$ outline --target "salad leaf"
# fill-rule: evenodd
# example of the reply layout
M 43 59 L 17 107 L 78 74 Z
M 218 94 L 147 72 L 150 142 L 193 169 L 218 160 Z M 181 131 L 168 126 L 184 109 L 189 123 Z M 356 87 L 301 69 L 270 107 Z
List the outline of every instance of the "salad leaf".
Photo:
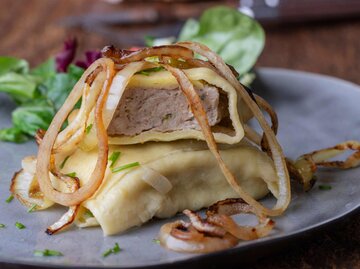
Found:
M 144 38 L 145 45 L 149 47 L 152 47 L 154 44 L 155 37 L 148 35 L 147 34 Z
M 20 104 L 28 101 L 34 98 L 36 87 L 36 79 L 30 75 L 24 74 L 19 74 L 14 72 L 10 72 L 0 76 L 0 92 L 4 92 L 8 94 L 13 98 L 16 103 Z
M 33 136 L 35 135 L 38 129 L 47 129 L 52 119 L 55 114 L 54 108 L 45 101 L 36 100 L 32 103 L 26 105 L 20 106 L 12 112 L 12 119 L 14 127 L 19 130 L 26 134 Z
M 56 75 L 56 68 L 55 61 L 53 58 L 49 58 L 48 60 L 31 70 L 31 74 L 35 76 L 36 76 L 42 80 L 43 80 L 47 79 Z
M 76 82 L 78 81 L 84 72 L 84 68 L 80 67 L 76 65 L 70 64 L 67 70 L 68 75 Z M 95 58 L 94 61 L 96 60 Z
M 71 64 L 74 58 L 76 50 L 76 40 L 69 39 L 65 43 L 63 51 L 57 54 L 55 58 L 51 58 L 34 68 L 30 70 L 28 62 L 24 60 L 11 57 L 0 57 L 0 92 L 3 92 L 11 96 L 18 106 L 12 113 L 12 118 L 13 126 L 0 130 L 0 140 L 19 143 L 27 141 L 30 137 L 34 135 L 38 129 L 47 129 L 51 121 L 57 110 L 61 107 L 74 85 L 80 78 L 84 71 L 81 67 Z M 99 57 L 99 53 L 89 52 L 86 55 L 86 65 L 90 64 Z
M 22 143 L 27 141 L 28 139 L 29 141 L 29 137 L 25 134 L 19 129 L 15 127 L 10 127 L 12 128 L 7 128 L 0 130 L 0 140 L 5 141 L 18 143 Z
M 29 68 L 29 66 L 28 62 L 22 59 L 18 59 L 13 57 L 9 57 L 3 56 L 1 57 L 0 58 L 0 75 L 6 74 L 7 73 L 12 72 L 24 74 L 28 72 Z
M 264 31 L 258 22 L 235 9 L 223 6 L 218 6 L 205 11 L 198 21 L 191 19 L 186 22 L 180 33 L 178 40 L 183 41 L 188 40 L 203 43 L 219 54 L 223 58 L 225 62 L 233 66 L 241 76 L 252 68 L 264 47 L 265 37 Z
M 57 111 L 62 105 L 75 84 L 80 78 L 85 69 L 83 69 L 74 65 L 70 65 L 68 69 L 68 73 L 58 73 L 46 80 L 43 84 L 42 92 L 51 102 Z

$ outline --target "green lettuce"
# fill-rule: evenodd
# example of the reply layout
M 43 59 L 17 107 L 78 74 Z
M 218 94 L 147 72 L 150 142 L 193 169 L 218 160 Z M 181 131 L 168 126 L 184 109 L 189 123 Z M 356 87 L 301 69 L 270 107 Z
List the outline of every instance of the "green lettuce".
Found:
M 69 66 L 66 73 L 57 73 L 54 59 L 52 58 L 30 70 L 29 65 L 25 60 L 11 57 L 0 57 L 0 92 L 6 93 L 15 101 L 18 106 L 12 113 L 12 120 L 13 126 L 0 130 L 0 140 L 19 143 L 25 142 L 30 138 L 35 135 L 38 129 L 47 129 L 56 112 L 64 102 L 73 87 L 85 70 L 74 65 Z
M 240 12 L 235 9 L 223 6 L 218 6 L 207 10 L 203 13 L 199 20 L 189 19 L 183 27 L 179 35 L 178 41 L 195 41 L 205 44 L 222 57 L 226 63 L 232 65 L 240 75 L 244 75 L 253 67 L 263 49 L 265 41 L 265 36 L 264 31 L 259 23 L 255 20 Z

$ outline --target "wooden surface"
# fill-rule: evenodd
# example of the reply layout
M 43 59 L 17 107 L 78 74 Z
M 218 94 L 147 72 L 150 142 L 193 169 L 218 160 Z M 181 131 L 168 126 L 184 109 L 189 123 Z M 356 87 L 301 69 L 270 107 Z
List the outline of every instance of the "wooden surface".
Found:
M 79 41 L 81 51 L 95 48 L 99 49 L 110 42 L 116 45 L 124 44 L 132 35 L 129 30 L 129 36 L 125 34 L 111 36 L 94 33 L 91 28 L 72 27 L 64 28 L 64 17 L 79 15 L 89 12 L 106 12 L 114 8 L 97 0 L 79 0 L 73 1 L 67 0 L 0 0 L 0 7 L 0 55 L 9 55 L 26 58 L 34 65 L 43 61 L 61 49 L 63 40 L 68 36 L 76 36 Z M 325 74 L 334 76 L 360 84 L 360 19 L 315 23 L 303 25 L 287 25 L 267 27 L 266 31 L 267 39 L 265 49 L 256 66 L 266 66 L 288 68 Z M 247 267 L 250 268 L 360 268 L 360 216 L 357 215 L 347 219 L 329 230 L 317 232 L 274 256 L 261 259 Z

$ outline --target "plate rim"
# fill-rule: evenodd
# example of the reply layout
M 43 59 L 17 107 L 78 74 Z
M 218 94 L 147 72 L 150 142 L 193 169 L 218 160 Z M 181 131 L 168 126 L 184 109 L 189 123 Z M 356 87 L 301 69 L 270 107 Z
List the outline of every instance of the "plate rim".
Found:
M 334 217 L 290 233 L 284 235 L 280 235 L 270 238 L 264 238 L 258 239 L 251 244 L 246 245 L 241 248 L 236 247 L 211 253 L 201 254 L 196 255 L 183 260 L 169 262 L 164 262 L 156 264 L 125 267 L 124 266 L 102 265 L 82 265 L 76 266 L 69 264 L 48 263 L 45 261 L 26 261 L 22 260 L 18 261 L 0 257 L 0 265 L 17 266 L 17 265 L 38 268 L 60 268 L 69 269 L 67 268 L 82 269 L 88 268 L 95 269 L 99 269 L 103 268 L 112 269 L 138 269 L 149 268 L 147 269 L 179 267 L 193 263 L 200 262 L 205 259 L 229 256 L 233 254 L 254 249 L 261 245 L 271 245 L 300 237 L 306 232 L 313 233 L 332 225 L 342 220 L 346 217 L 350 217 L 357 213 L 360 213 L 360 204 L 338 215 Z M 358 88 L 360 92 L 360 85 L 353 82 L 329 75 L 298 70 L 274 67 L 258 67 L 254 70 L 256 74 L 264 72 L 283 74 L 287 76 L 296 76 L 300 75 L 325 80 L 331 80 L 336 83 L 340 83 L 349 87 Z

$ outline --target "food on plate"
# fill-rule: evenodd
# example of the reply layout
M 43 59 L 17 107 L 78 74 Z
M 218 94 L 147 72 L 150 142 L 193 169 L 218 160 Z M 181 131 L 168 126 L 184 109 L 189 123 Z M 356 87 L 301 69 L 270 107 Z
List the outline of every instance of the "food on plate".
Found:
M 265 34 L 258 23 L 234 10 L 223 7 L 209 9 L 198 21 L 189 20 L 181 32 L 179 40 L 196 40 L 130 50 L 118 49 L 112 46 L 104 47 L 101 59 L 96 52 L 86 53 L 87 60 L 79 64 L 81 68 L 70 64 L 74 58 L 76 42 L 66 42 L 65 52 L 55 59 L 60 73 L 53 72 L 55 61 L 49 61 L 30 72 L 26 62 L 5 57 L 0 58 L 7 65 L 5 77 L 10 81 L 22 79 L 23 87 L 9 93 L 20 106 L 13 113 L 13 127 L 0 131 L 0 139 L 18 142 L 24 141 L 33 134 L 39 146 L 38 155 L 25 157 L 22 162 L 22 169 L 13 176 L 10 189 L 13 195 L 31 211 L 44 210 L 56 204 L 68 207 L 68 211 L 45 231 L 50 235 L 60 232 L 74 223 L 79 227 L 101 226 L 105 236 L 122 233 L 133 227 L 141 225 L 155 218 L 169 218 L 181 211 L 189 218 L 188 222 L 180 220 L 162 226 L 159 235 L 160 245 L 175 251 L 201 253 L 211 252 L 235 246 L 241 240 L 252 240 L 267 236 L 271 233 L 275 224 L 273 218 L 282 215 L 289 205 L 291 196 L 289 174 L 308 191 L 315 183 L 314 174 L 319 166 L 349 169 L 360 164 L 360 144 L 355 141 L 348 141 L 329 148 L 306 154 L 294 161 L 286 159 L 276 138 L 278 123 L 276 114 L 267 102 L 244 85 L 253 79 L 250 70 L 263 47 Z M 231 218 L 234 214 L 254 214 L 259 222 L 255 225 L 245 227 Z M 270 193 L 277 200 L 272 208 L 265 207 L 258 200 Z M 334 157 L 348 150 L 356 151 L 344 161 L 333 161 Z M 250 123 L 251 119 L 257 121 L 263 133 L 258 133 Z M 65 82 L 61 88 L 55 87 L 57 80 Z M 206 207 L 205 216 L 195 212 Z M 226 15 L 227 19 L 223 24 L 219 20 Z M 0 91 L 10 91 L 4 86 Z M 264 114 L 268 114 L 268 122 Z
M 169 217 L 186 209 L 195 210 L 207 207 L 220 200 L 231 198 L 242 198 L 258 216 L 277 216 L 285 210 L 290 200 L 290 188 L 285 161 L 273 131 L 264 118 L 261 107 L 272 115 L 273 129 L 278 124 L 270 107 L 263 99 L 250 93 L 238 81 L 236 72 L 224 63 L 220 57 L 200 43 L 183 42 L 174 45 L 146 48 L 133 52 L 107 47 L 103 50 L 104 57 L 93 63 L 85 72 L 55 116 L 47 131 L 38 132 L 39 151 L 37 157 L 28 157 L 23 160 L 23 169 L 14 176 L 11 191 L 28 207 L 35 205 L 35 210 L 45 209 L 55 203 L 70 207 L 69 211 L 46 231 L 51 234 L 61 230 L 74 221 L 80 226 L 100 225 L 105 234 L 113 234 L 141 224 L 155 217 Z M 273 209 L 263 207 L 257 200 L 270 191 L 279 200 Z M 265 132 L 264 140 L 245 123 L 254 116 L 258 119 Z M 262 141 L 270 156 L 256 145 Z M 207 57 L 208 61 L 197 59 L 195 53 Z M 80 108 L 74 108 L 80 97 L 82 101 Z M 67 119 L 68 124 L 62 131 L 61 127 Z
M 234 246 L 241 240 L 251 240 L 269 235 L 275 223 L 271 218 L 281 215 L 286 209 L 290 201 L 290 183 L 288 171 L 307 189 L 312 185 L 314 172 L 318 166 L 329 166 L 341 168 L 353 167 L 360 164 L 359 142 L 351 141 L 305 155 L 294 162 L 285 158 L 275 136 L 278 124 L 276 115 L 269 104 L 240 83 L 236 71 L 206 46 L 196 42 L 182 42 L 172 45 L 145 48 L 135 51 L 121 50 L 111 46 L 103 48 L 103 58 L 97 60 L 85 71 L 53 119 L 48 129 L 37 132 L 36 139 L 39 145 L 38 155 L 24 158 L 21 171 L 15 174 L 10 188 L 13 194 L 26 206 L 32 210 L 43 210 L 56 203 L 70 208 L 63 216 L 45 231 L 49 234 L 55 234 L 75 222 L 80 228 L 100 225 L 105 235 L 112 235 L 142 224 L 154 218 L 168 218 L 181 211 L 190 218 L 190 222 L 180 221 L 163 225 L 158 238 L 163 246 L 176 251 L 201 253 L 214 251 Z M 255 214 L 259 223 L 254 226 L 241 226 L 232 219 L 231 214 Z M 258 200 L 270 192 L 278 200 L 272 208 L 264 207 Z M 332 162 L 327 160 L 350 149 L 357 151 L 344 162 Z M 253 118 L 257 120 L 264 133 L 259 135 L 247 122 Z M 205 219 L 193 211 L 208 207 Z M 262 112 L 269 114 L 270 125 L 266 120 Z M 75 106 L 81 100 L 80 108 Z

